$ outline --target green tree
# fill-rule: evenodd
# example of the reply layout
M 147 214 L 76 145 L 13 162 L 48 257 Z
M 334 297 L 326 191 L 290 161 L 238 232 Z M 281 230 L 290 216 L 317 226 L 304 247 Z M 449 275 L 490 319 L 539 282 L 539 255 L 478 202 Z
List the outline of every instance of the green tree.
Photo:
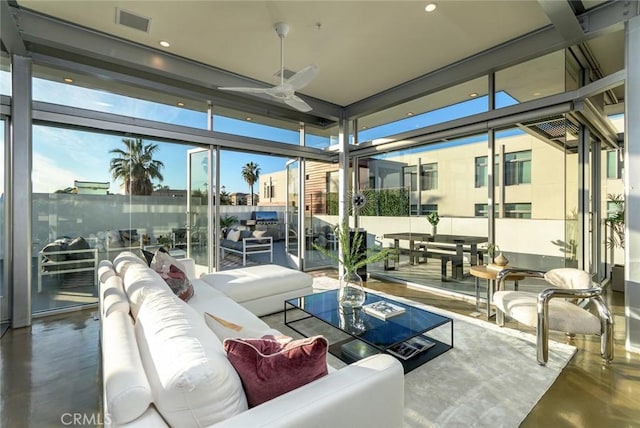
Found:
M 225 186 L 222 186 L 220 193 L 220 205 L 231 205 L 231 197 L 230 192 L 227 191 Z
M 241 173 L 243 179 L 248 183 L 250 187 L 251 199 L 251 205 L 254 206 L 254 197 L 253 186 L 258 180 L 260 173 L 260 169 L 258 164 L 251 162 L 243 166 Z
M 162 182 L 163 177 L 160 171 L 164 166 L 163 162 L 153 159 L 153 155 L 157 152 L 158 148 L 157 144 L 143 144 L 142 139 L 123 139 L 122 141 L 127 150 L 119 149 L 112 150 L 109 152 L 119 156 L 111 159 L 110 164 L 110 170 L 114 180 L 121 179 L 125 185 L 125 194 L 138 195 L 151 195 L 153 191 L 153 186 L 152 179 L 157 179 Z

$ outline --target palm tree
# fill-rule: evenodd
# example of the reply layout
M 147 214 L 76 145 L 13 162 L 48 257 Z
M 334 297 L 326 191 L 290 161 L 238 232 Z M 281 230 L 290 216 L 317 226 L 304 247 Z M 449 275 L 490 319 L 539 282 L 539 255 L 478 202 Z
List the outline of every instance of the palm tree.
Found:
M 258 180 L 260 173 L 260 169 L 258 164 L 251 162 L 243 166 L 241 173 L 243 179 L 248 183 L 250 187 L 251 197 L 251 205 L 254 206 L 254 199 L 253 186 Z
M 157 179 L 162 182 L 163 177 L 160 171 L 164 166 L 163 162 L 153 159 L 153 155 L 159 149 L 157 144 L 143 144 L 142 139 L 123 139 L 122 142 L 126 145 L 126 150 L 116 149 L 109 151 L 119 156 L 111 159 L 110 164 L 110 170 L 114 180 L 121 179 L 124 183 L 126 194 L 137 195 L 151 195 L 153 191 L 153 186 L 152 179 Z

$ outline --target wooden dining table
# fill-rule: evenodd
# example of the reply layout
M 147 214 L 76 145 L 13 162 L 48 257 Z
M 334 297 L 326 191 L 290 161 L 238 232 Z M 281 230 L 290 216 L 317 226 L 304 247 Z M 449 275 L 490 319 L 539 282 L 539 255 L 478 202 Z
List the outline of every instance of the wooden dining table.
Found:
M 488 238 L 484 237 L 460 235 L 437 234 L 434 236 L 428 233 L 410 232 L 401 232 L 399 233 L 387 233 L 382 236 L 387 239 L 394 239 L 394 248 L 399 248 L 400 240 L 409 241 L 410 260 L 413 265 L 414 263 L 415 242 L 421 242 L 437 244 L 455 245 L 456 254 L 462 257 L 466 245 L 469 247 L 470 259 L 470 265 L 478 265 L 478 244 L 484 243 L 488 242 Z

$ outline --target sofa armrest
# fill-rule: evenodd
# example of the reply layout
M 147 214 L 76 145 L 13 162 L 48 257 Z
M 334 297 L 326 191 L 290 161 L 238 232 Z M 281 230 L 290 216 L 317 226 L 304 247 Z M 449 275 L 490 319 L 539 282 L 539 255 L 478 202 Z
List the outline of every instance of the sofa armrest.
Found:
M 374 356 L 361 360 L 313 382 L 214 425 L 216 428 L 233 427 L 316 427 L 320 428 L 331 427 L 374 426 L 395 427 L 402 426 L 404 406 L 404 375 L 402 365 L 394 358 L 385 354 L 379 354 Z

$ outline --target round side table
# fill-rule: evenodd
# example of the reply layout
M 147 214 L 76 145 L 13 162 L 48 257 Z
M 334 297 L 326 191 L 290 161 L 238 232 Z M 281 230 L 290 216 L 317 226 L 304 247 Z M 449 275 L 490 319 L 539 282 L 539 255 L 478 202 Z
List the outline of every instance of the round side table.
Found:
M 492 316 L 491 309 L 491 304 L 497 276 L 500 271 L 498 270 L 488 268 L 486 265 L 474 265 L 470 267 L 470 274 L 475 277 L 476 310 L 479 311 L 479 281 L 481 278 L 487 280 L 487 320 Z M 524 279 L 524 275 L 511 274 L 507 276 L 506 280 L 514 281 L 514 288 L 517 292 L 518 286 L 518 281 Z

